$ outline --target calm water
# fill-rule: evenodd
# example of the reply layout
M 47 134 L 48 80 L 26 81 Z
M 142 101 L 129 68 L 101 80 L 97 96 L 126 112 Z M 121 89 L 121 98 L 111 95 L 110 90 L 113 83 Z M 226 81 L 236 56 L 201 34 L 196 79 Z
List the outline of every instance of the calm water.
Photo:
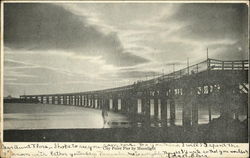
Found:
M 8 103 L 4 105 L 4 129 L 55 129 L 78 128 L 105 128 L 116 127 L 111 124 L 104 126 L 102 117 L 101 110 L 74 106 L 64 105 L 40 104 L 26 104 Z M 198 123 L 201 124 L 205 124 L 209 122 L 208 112 L 208 108 L 203 106 L 199 106 L 198 118 L 199 116 Z M 115 122 L 129 122 L 128 118 L 124 115 L 119 114 L 110 111 L 109 113 L 108 120 L 110 123 Z M 176 102 L 176 118 L 175 125 L 182 125 L 182 106 Z M 220 117 L 219 109 L 216 107 L 212 107 L 212 119 Z M 129 127 L 129 125 L 124 124 L 122 125 L 118 124 L 117 127 Z M 240 116 L 240 120 L 244 120 L 247 116 L 245 115 Z M 151 107 L 151 115 L 155 115 L 152 112 L 154 111 L 153 106 L 149 106 Z M 170 115 L 170 110 L 168 105 L 168 118 Z M 160 113 L 160 104 L 159 106 L 159 115 Z
M 85 108 L 81 107 L 73 106 L 62 105 L 40 104 L 21 104 L 9 103 L 4 105 L 4 129 L 54 129 L 77 128 L 103 128 L 103 121 L 101 113 L 101 110 Z M 126 117 L 120 114 L 109 112 L 109 116 L 108 118 L 110 122 L 114 120 L 124 122 L 128 121 Z M 109 128 L 109 125 L 105 125 L 105 128 Z

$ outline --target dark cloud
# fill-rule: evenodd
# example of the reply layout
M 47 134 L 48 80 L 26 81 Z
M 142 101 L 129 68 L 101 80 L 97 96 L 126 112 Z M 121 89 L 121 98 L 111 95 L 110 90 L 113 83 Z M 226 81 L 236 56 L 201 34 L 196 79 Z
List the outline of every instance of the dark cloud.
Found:
M 131 66 L 135 65 L 139 63 L 142 63 L 149 62 L 149 60 L 145 58 L 140 57 L 135 55 L 132 55 L 132 54 L 128 52 L 123 52 L 125 53 L 119 53 L 113 54 L 113 55 L 109 57 L 112 61 L 113 59 L 113 63 L 116 65 L 123 66 Z
M 200 40 L 204 39 L 208 40 L 212 40 L 216 39 L 216 40 L 228 38 L 233 39 L 240 39 L 247 34 L 247 10 L 248 6 L 245 4 L 231 4 L 219 3 L 221 4 L 216 3 L 212 4 L 202 3 L 195 4 L 185 4 L 181 5 L 174 15 L 168 18 L 162 19 L 167 22 L 171 21 L 169 20 L 174 20 L 186 23 L 186 26 L 180 30 L 178 30 L 178 34 L 182 34 L 182 37 L 191 38 Z
M 164 65 L 168 66 L 179 65 L 186 65 L 186 62 L 172 61 L 174 62 L 168 62 Z
M 49 49 L 58 50 L 63 50 L 91 56 L 101 55 L 105 60 L 107 62 L 118 66 L 134 65 L 149 61 L 141 57 L 135 56 L 131 53 L 124 52 L 123 47 L 119 39 L 115 33 L 112 33 L 107 35 L 99 31 L 96 27 L 89 25 L 86 21 L 86 17 L 76 15 L 68 11 L 61 7 L 56 5 L 43 3 L 44 4 L 36 3 L 38 4 L 26 3 L 8 3 L 4 5 L 4 41 L 6 46 L 15 49 L 43 50 L 45 51 Z

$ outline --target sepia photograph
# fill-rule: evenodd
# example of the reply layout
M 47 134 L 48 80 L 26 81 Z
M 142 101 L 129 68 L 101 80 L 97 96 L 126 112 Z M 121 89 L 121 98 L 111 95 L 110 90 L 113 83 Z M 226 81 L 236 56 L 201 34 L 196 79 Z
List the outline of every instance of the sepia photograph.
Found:
M 2 108 L 3 142 L 75 142 L 172 143 L 248 143 L 248 98 L 249 84 L 248 80 L 249 62 L 248 11 L 248 3 L 231 3 L 213 2 L 202 3 L 129 1 L 117 2 L 113 1 L 57 2 L 7 2 L 2 3 L 2 32 L 3 37 L 1 57 L 3 63 Z

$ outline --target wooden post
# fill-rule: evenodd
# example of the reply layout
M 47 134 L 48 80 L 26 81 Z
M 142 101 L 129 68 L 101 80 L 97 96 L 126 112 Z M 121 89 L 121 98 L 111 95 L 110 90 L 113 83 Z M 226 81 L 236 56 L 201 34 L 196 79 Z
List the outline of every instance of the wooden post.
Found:
M 138 106 L 138 101 L 136 100 L 138 100 L 136 95 L 132 95 L 129 103 L 130 109 L 129 113 L 132 118 L 132 124 L 133 126 L 137 126 L 138 118 L 137 120 L 138 113 L 137 115 L 138 108 L 137 110 Z
M 186 93 L 183 95 L 187 95 L 182 102 L 183 108 L 182 115 L 182 119 L 183 125 L 184 127 L 188 127 L 191 126 L 191 113 L 192 103 L 191 99 L 192 97 L 186 94 L 188 92 L 184 92 Z
M 42 95 L 41 98 L 41 103 L 44 104 L 43 97 Z
M 175 111 L 175 101 L 172 97 L 170 100 L 170 125 L 175 125 L 175 119 L 176 117 L 175 114 L 176 116 Z
M 113 100 L 113 108 L 116 113 L 118 110 L 118 101 L 117 97 L 114 97 Z
M 100 109 L 101 109 L 101 105 L 99 104 L 101 104 L 100 99 L 100 97 L 98 97 L 97 100 L 97 108 Z
M 46 103 L 49 104 L 50 104 L 49 101 L 49 97 L 47 95 L 46 99 Z
M 146 126 L 150 126 L 151 122 L 150 121 L 150 98 L 149 98 L 146 96 L 143 97 L 144 103 L 144 125 Z
M 206 101 L 208 105 L 209 119 L 209 123 L 211 123 L 212 117 L 211 106 L 212 106 L 210 101 L 209 100 L 210 93 L 211 89 L 210 90 L 210 85 L 208 85 L 208 92 L 207 97 L 207 101 Z
M 163 127 L 167 127 L 167 101 L 168 101 L 166 97 L 162 96 L 161 99 L 161 122 Z
M 52 96 L 52 104 L 55 104 L 55 96 Z
M 192 103 L 192 126 L 197 126 L 198 124 L 198 106 L 197 97 L 194 97 Z
M 80 94 L 78 97 L 78 105 L 81 106 L 82 104 L 82 96 Z
M 210 69 L 210 59 L 207 59 L 207 69 Z
M 159 115 L 158 110 L 158 106 L 159 102 L 158 101 L 158 97 L 155 97 L 154 100 L 154 117 L 157 121 L 159 117 L 158 118 Z
M 85 101 L 85 107 L 89 106 L 88 105 L 88 101 L 87 96 L 86 94 L 84 98 L 86 99 L 84 99 Z
M 86 107 L 89 107 L 89 99 L 90 99 L 88 94 L 87 96 L 86 94 Z
M 74 99 L 74 104 L 76 107 L 77 103 L 77 96 L 75 94 Z

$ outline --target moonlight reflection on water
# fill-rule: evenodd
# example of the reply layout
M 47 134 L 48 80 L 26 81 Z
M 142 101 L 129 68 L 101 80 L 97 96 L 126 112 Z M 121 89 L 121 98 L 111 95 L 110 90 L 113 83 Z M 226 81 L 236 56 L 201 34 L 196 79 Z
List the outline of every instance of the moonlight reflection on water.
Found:
M 103 122 L 101 112 L 101 110 L 72 106 L 60 105 L 38 104 L 16 104 L 13 103 L 9 104 L 4 104 L 4 129 L 56 129 L 79 128 L 103 128 Z M 111 112 L 109 112 L 109 120 L 127 121 L 127 117 L 123 115 Z M 110 128 L 107 124 L 104 128 Z

